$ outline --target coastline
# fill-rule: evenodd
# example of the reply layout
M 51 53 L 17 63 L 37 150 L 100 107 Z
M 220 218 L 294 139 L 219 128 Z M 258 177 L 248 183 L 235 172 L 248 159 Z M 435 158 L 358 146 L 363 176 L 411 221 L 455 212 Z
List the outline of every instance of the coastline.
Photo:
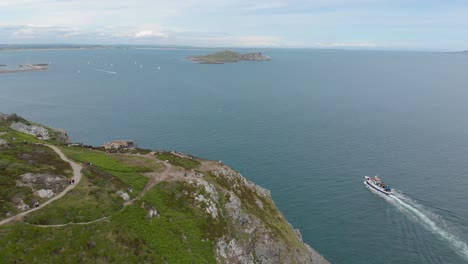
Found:
M 18 68 L 12 69 L 2 69 L 0 68 L 0 74 L 16 73 L 21 72 L 41 71 L 44 71 L 48 69 L 48 64 L 26 64 L 24 65 L 19 65 Z M 1 67 L 8 66 L 2 64 L 0 67 Z

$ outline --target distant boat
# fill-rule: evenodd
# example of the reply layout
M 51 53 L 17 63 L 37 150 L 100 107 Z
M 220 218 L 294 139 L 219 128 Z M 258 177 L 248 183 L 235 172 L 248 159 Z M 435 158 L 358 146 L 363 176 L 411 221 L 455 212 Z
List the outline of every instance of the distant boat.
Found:
M 387 195 L 393 195 L 392 190 L 389 185 L 384 183 L 378 176 L 374 176 L 374 178 L 373 178 L 366 176 L 365 177 L 365 182 L 363 182 L 375 190 Z
M 160 70 L 162 68 L 158 66 L 157 69 Z
M 89 65 L 89 60 L 88 63 Z
M 136 65 L 137 63 L 135 60 L 134 64 Z
M 77 71 L 78 75 L 80 72 L 79 68 Z
M 140 64 L 140 68 L 143 68 L 142 64 L 141 66 Z
M 113 67 L 115 65 L 112 64 L 109 66 Z

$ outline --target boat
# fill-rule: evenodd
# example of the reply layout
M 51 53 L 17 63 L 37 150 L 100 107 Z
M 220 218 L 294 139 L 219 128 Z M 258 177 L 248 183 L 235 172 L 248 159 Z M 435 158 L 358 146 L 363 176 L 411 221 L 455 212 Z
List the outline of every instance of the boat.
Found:
M 368 176 L 365 176 L 365 181 L 364 183 L 375 190 L 380 192 L 386 195 L 391 195 L 393 194 L 392 190 L 389 185 L 385 183 L 377 176 L 375 176 L 372 178 Z

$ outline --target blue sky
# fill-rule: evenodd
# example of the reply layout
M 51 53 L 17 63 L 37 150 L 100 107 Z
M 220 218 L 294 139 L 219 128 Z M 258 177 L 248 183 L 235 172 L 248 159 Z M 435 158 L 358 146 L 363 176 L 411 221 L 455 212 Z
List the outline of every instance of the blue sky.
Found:
M 222 47 L 232 46 L 243 47 L 353 48 L 432 50 L 461 50 L 468 49 L 468 0 L 314 0 L 258 0 L 254 1 L 242 0 L 170 0 L 124 0 L 0 0 L 0 43 L 4 44 L 25 43 L 130 44 L 182 45 Z

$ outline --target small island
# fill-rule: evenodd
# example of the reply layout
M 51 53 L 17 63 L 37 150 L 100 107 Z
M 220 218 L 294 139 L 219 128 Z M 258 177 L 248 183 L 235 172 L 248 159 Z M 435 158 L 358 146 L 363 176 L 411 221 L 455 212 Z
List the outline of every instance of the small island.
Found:
M 234 63 L 242 61 L 267 61 L 271 60 L 271 57 L 263 55 L 261 52 L 251 53 L 242 54 L 234 51 L 224 50 L 226 51 L 221 51 L 217 52 L 207 55 L 196 56 L 188 57 L 188 59 L 197 62 L 201 64 L 215 64 Z

